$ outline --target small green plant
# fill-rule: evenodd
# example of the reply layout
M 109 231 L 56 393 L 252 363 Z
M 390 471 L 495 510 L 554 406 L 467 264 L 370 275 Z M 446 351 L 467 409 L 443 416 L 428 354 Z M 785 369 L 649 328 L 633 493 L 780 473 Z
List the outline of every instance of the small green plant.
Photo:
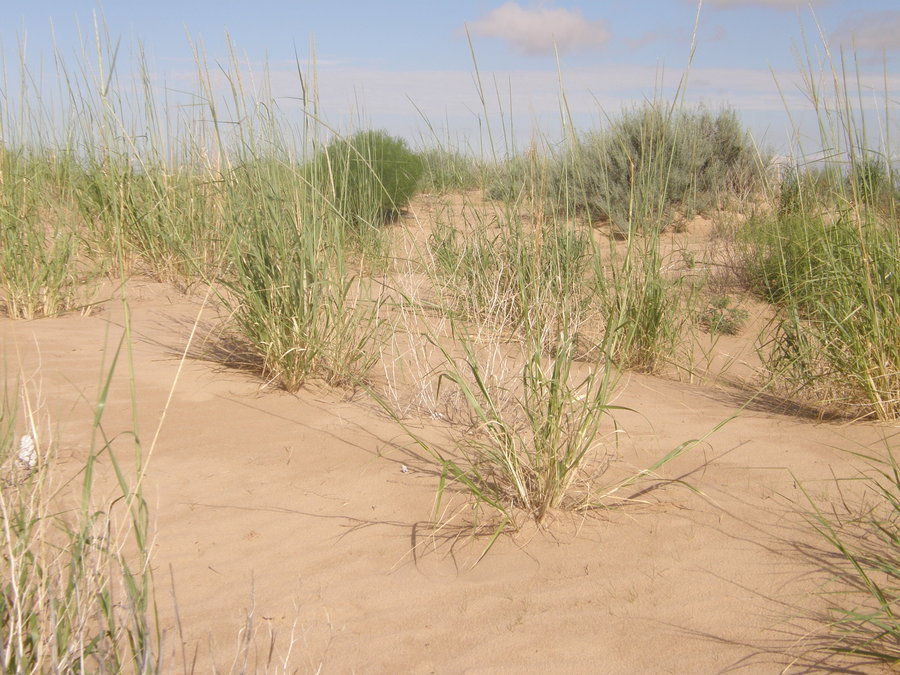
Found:
M 424 167 L 422 159 L 408 148 L 404 140 L 393 137 L 382 131 L 363 131 L 345 139 L 340 138 L 333 141 L 321 151 L 312 165 L 309 179 L 332 203 L 337 213 L 351 226 L 358 229 L 380 225 L 396 217 L 418 190 Z
M 523 200 L 524 196 L 528 194 L 531 185 L 534 181 L 534 157 L 516 155 L 486 168 L 485 193 L 488 198 L 505 202 L 511 204 L 515 204 Z
M 740 307 L 732 305 L 732 299 L 726 295 L 720 295 L 711 299 L 705 308 L 698 314 L 697 321 L 702 328 L 711 334 L 738 335 L 749 316 L 748 311 Z
M 492 371 L 481 351 L 465 336 L 454 330 L 454 351 L 461 350 L 456 356 L 433 335 L 428 339 L 444 356 L 444 367 L 439 377 L 439 387 L 454 386 L 472 420 L 469 428 L 454 434 L 452 451 L 425 439 L 404 422 L 400 413 L 382 397 L 372 392 L 373 397 L 423 451 L 436 460 L 442 471 L 432 515 L 437 524 L 449 489 L 459 490 L 471 500 L 474 530 L 493 532 L 482 557 L 502 532 L 519 528 L 526 519 L 541 524 L 554 513 L 611 508 L 625 500 L 622 491 L 638 482 L 657 479 L 657 470 L 701 441 L 684 442 L 646 468 L 618 480 L 603 480 L 615 454 L 613 413 L 628 410 L 610 403 L 618 372 L 601 348 L 600 357 L 589 363 L 576 359 L 577 344 L 572 337 L 563 333 L 548 338 L 545 333 L 525 340 L 514 362 L 521 364 L 508 379 Z
M 795 216 L 799 214 L 811 213 L 821 208 L 831 208 L 843 202 L 842 193 L 846 185 L 842 178 L 839 168 L 833 165 L 819 166 L 814 165 L 805 167 L 792 166 L 787 169 L 778 188 L 777 202 L 779 214 L 784 217 Z
M 444 356 L 445 368 L 439 377 L 438 396 L 442 387 L 454 385 L 461 394 L 464 408 L 471 414 L 472 430 L 457 435 L 454 457 L 423 440 L 404 424 L 392 407 L 376 394 L 375 398 L 404 428 L 419 445 L 439 462 L 443 473 L 435 505 L 435 515 L 439 513 L 447 480 L 457 484 L 474 499 L 476 514 L 487 508 L 492 518 L 498 515 L 497 534 L 508 528 L 518 528 L 522 516 L 541 522 L 554 509 L 582 509 L 597 506 L 598 494 L 592 490 L 592 479 L 602 474 L 611 459 L 611 449 L 600 441 L 601 428 L 615 407 L 608 404 L 616 370 L 601 362 L 585 370 L 577 366 L 574 341 L 562 334 L 542 343 L 540 335 L 522 345 L 522 366 L 518 376 L 505 383 L 487 371 L 483 358 L 469 339 L 455 331 L 455 344 L 462 348 L 461 356 L 455 356 L 435 338 L 429 338 Z
M 872 153 L 865 153 L 851 166 L 848 177 L 850 193 L 857 195 L 858 199 L 873 205 L 882 204 L 893 199 L 895 189 L 886 162 Z
M 620 258 L 611 245 L 609 254 L 603 255 L 598 250 L 592 258 L 593 301 L 598 305 L 603 323 L 603 341 L 610 356 L 619 367 L 648 372 L 655 372 L 664 360 L 673 354 L 680 335 L 683 322 L 678 316 L 680 280 L 668 280 L 662 273 L 662 258 L 656 232 L 646 237 L 629 236 L 624 254 Z
M 609 405 L 612 369 L 601 364 L 580 378 L 573 373 L 575 342 L 560 335 L 547 357 L 545 345 L 537 344 L 526 350 L 526 360 L 521 372 L 521 388 L 511 408 L 498 401 L 498 392 L 484 375 L 474 349 L 466 342 L 462 367 L 453 365 L 442 377 L 459 387 L 476 419 L 480 433 L 465 436 L 461 441 L 466 465 L 448 461 L 444 468 L 469 488 L 476 500 L 496 509 L 512 521 L 514 511 L 520 509 L 540 523 L 552 508 L 578 509 L 593 504 L 592 493 L 577 481 L 586 464 L 600 471 L 609 463 L 609 452 L 600 448 L 597 437 L 613 406 Z

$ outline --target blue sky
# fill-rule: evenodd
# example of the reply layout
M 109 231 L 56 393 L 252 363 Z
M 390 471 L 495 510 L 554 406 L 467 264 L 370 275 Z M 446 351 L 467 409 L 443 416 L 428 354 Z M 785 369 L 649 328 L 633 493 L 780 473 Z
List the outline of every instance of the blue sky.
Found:
M 560 128 L 557 53 L 567 101 L 578 128 L 586 130 L 601 124 L 605 116 L 659 93 L 670 97 L 688 60 L 697 4 L 687 0 L 463 0 L 454 2 L 329 0 L 328 2 L 161 0 L 154 3 L 32 0 L 15 9 L 5 8 L 0 37 L 5 63 L 16 63 L 16 51 L 25 37 L 28 66 L 52 63 L 53 40 L 65 59 L 74 59 L 84 35 L 90 36 L 94 11 L 101 10 L 110 36 L 122 39 L 121 69 L 131 68 L 127 55 L 140 40 L 149 55 L 158 87 L 184 88 L 193 76 L 193 59 L 187 37 L 202 43 L 210 63 L 227 62 L 226 32 L 238 49 L 247 72 L 259 74 L 266 59 L 274 93 L 288 108 L 299 91 L 293 54 L 306 58 L 311 40 L 314 44 L 322 108 L 336 126 L 348 124 L 352 111 L 362 108 L 366 123 L 412 138 L 425 132 L 423 113 L 439 136 L 474 141 L 483 112 L 474 82 L 467 28 L 489 100 L 489 117 L 495 126 L 503 119 L 515 123 L 513 133 L 518 143 L 526 142 L 535 128 L 552 136 Z M 785 100 L 798 121 L 807 107 L 796 60 L 806 43 L 821 52 L 820 30 L 836 53 L 840 47 L 855 49 L 866 97 L 872 87 L 883 86 L 886 63 L 894 104 L 900 89 L 900 9 L 895 0 L 704 0 L 686 100 L 713 108 L 728 105 L 735 108 L 762 143 L 782 150 L 791 132 L 785 111 Z M 873 89 L 871 93 L 873 107 L 884 109 Z

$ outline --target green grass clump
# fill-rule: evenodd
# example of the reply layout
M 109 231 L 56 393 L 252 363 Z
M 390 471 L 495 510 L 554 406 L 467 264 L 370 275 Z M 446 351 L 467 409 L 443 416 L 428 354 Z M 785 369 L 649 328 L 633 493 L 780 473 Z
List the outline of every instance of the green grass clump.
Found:
M 185 283 L 214 272 L 221 259 L 227 234 L 222 231 L 222 219 L 217 207 L 220 181 L 215 176 L 195 171 L 188 167 L 172 170 L 160 165 L 147 165 L 137 168 L 130 167 L 125 159 L 107 157 L 103 164 L 84 171 L 76 185 L 77 200 L 83 219 L 90 224 L 90 237 L 93 248 L 109 255 L 118 270 L 132 271 L 136 266 L 162 281 Z
M 455 328 L 452 352 L 433 336 L 429 338 L 445 357 L 438 388 L 449 385 L 455 387 L 470 418 L 471 427 L 453 435 L 453 451 L 423 438 L 401 420 L 401 415 L 379 395 L 373 394 L 382 407 L 398 422 L 417 445 L 440 463 L 441 475 L 433 513 L 436 522 L 443 514 L 442 505 L 450 489 L 459 490 L 471 500 L 475 531 L 494 532 L 483 554 L 503 531 L 520 528 L 526 519 L 541 524 L 555 514 L 609 508 L 628 500 L 619 493 L 640 481 L 656 479 L 655 471 L 696 445 L 699 441 L 683 443 L 644 469 L 614 480 L 604 478 L 615 456 L 613 412 L 626 409 L 610 404 L 618 374 L 603 347 L 594 362 L 577 358 L 578 346 L 574 336 L 562 332 L 556 335 L 534 334 L 524 340 L 514 358 L 517 365 L 509 377 L 495 369 L 483 350 Z
M 482 182 L 482 168 L 476 160 L 462 153 L 439 147 L 419 152 L 423 167 L 423 173 L 421 181 L 421 189 L 440 194 L 444 194 L 449 192 L 473 190 L 481 186 Z
M 525 518 L 540 523 L 555 510 L 580 510 L 598 506 L 610 492 L 600 493 L 594 481 L 607 470 L 613 451 L 599 437 L 614 407 L 609 404 L 616 373 L 604 360 L 586 367 L 576 359 L 576 343 L 570 336 L 537 334 L 521 343 L 515 373 L 508 378 L 495 372 L 481 349 L 455 327 L 453 348 L 443 346 L 434 335 L 430 339 L 445 359 L 437 390 L 450 385 L 456 388 L 471 419 L 471 429 L 455 435 L 453 453 L 420 437 L 402 421 L 395 409 L 375 393 L 375 398 L 423 450 L 438 461 L 442 473 L 433 515 L 438 519 L 447 486 L 460 489 L 473 501 L 473 513 L 478 521 L 485 515 L 496 536 L 508 528 L 517 529 Z
M 592 302 L 597 307 L 603 323 L 603 336 L 600 343 L 617 366 L 645 372 L 658 372 L 661 366 L 671 361 L 686 323 L 687 312 L 681 311 L 685 303 L 682 290 L 685 279 L 667 277 L 663 271 L 666 264 L 658 231 L 650 231 L 646 235 L 629 232 L 621 248 L 615 238 L 610 238 L 606 250 L 598 244 L 591 259 L 591 274 Z
M 485 195 L 489 198 L 513 204 L 521 202 L 533 190 L 532 186 L 537 184 L 535 177 L 535 157 L 516 155 L 486 168 L 485 185 Z
M 331 200 L 336 212 L 353 228 L 376 227 L 396 217 L 418 190 L 424 168 L 422 159 L 408 148 L 405 141 L 381 131 L 362 131 L 348 138 L 336 139 L 323 149 L 313 162 L 310 182 Z
M 75 308 L 81 300 L 81 286 L 75 272 L 77 258 L 78 242 L 72 231 L 57 225 L 47 232 L 43 225 L 30 219 L 24 220 L 5 217 L 0 211 L 0 305 L 7 315 L 14 319 L 32 319 L 42 317 L 51 317 Z
M 553 334 L 560 331 L 577 332 L 577 325 L 589 302 L 591 289 L 588 278 L 591 266 L 592 244 L 588 231 L 574 226 L 550 221 L 537 229 L 526 226 L 514 217 L 504 221 L 495 231 L 481 226 L 463 233 L 449 225 L 435 227 L 428 244 L 439 275 L 438 282 L 449 290 L 454 308 L 464 316 L 521 335 L 546 332 Z
M 0 305 L 10 318 L 29 319 L 56 315 L 74 308 L 80 300 L 81 286 L 77 271 L 80 242 L 71 223 L 71 217 L 55 192 L 57 187 L 52 174 L 54 159 L 46 157 L 27 157 L 22 153 L 9 151 L 0 146 Z
M 680 304 L 678 292 L 679 283 L 668 280 L 662 275 L 658 256 L 651 255 L 646 259 L 636 261 L 628 259 L 610 273 L 601 268 L 595 275 L 598 301 L 604 320 L 604 343 L 613 361 L 620 367 L 645 372 L 656 372 L 665 360 L 671 358 L 681 334 L 681 322 L 677 316 Z
M 778 316 L 761 354 L 777 386 L 789 395 L 856 418 L 873 417 L 889 421 L 900 417 L 900 237 L 894 167 L 884 159 L 892 156 L 889 118 L 873 115 L 861 90 L 849 80 L 850 63 L 834 63 L 826 44 L 820 61 L 808 50 L 807 96 L 815 108 L 820 135 L 816 161 L 799 162 L 781 184 L 774 213 L 753 217 L 739 235 L 742 263 L 749 288 L 773 304 Z M 883 126 L 875 135 L 870 130 L 874 119 Z M 828 81 L 833 88 L 829 91 L 819 88 L 818 81 Z M 831 66 L 826 78 L 819 71 L 823 62 Z M 883 139 L 884 147 L 870 145 L 869 138 Z M 889 100 L 889 92 L 875 93 Z
M 855 158 L 848 173 L 847 180 L 849 184 L 848 191 L 858 203 L 870 206 L 885 217 L 896 217 L 896 202 L 900 188 L 897 183 L 898 176 L 893 166 L 878 153 L 870 152 L 863 152 L 860 156 Z
M 803 213 L 808 205 L 811 211 L 814 204 L 822 205 L 826 204 L 831 205 L 836 203 L 836 190 L 840 190 L 840 177 L 834 177 L 834 171 L 826 167 L 809 167 L 803 170 L 798 167 L 789 167 L 778 185 L 777 203 L 779 215 L 788 216 Z
M 481 433 L 466 435 L 461 441 L 465 463 L 445 460 L 444 471 L 468 488 L 479 504 L 488 505 L 500 513 L 511 523 L 515 522 L 514 511 L 521 510 L 540 523 L 552 509 L 579 509 L 596 505 L 588 481 L 578 484 L 586 465 L 601 473 L 609 463 L 609 451 L 598 446 L 598 437 L 612 407 L 609 403 L 612 383 L 612 369 L 601 364 L 584 375 L 575 375 L 575 342 L 563 335 L 554 340 L 552 345 L 535 342 L 526 348 L 525 361 L 520 374 L 521 380 L 511 406 L 499 400 L 504 392 L 494 387 L 484 373 L 474 349 L 466 342 L 462 363 L 457 365 L 444 353 L 453 366 L 443 377 L 460 387 Z
M 857 208 L 882 218 L 896 218 L 896 202 L 900 189 L 897 184 L 897 174 L 878 152 L 864 150 L 854 153 L 853 159 L 821 162 L 805 167 L 789 167 L 778 186 L 777 200 L 779 213 L 783 216 L 821 212 L 825 209 L 840 211 Z
M 227 291 L 221 296 L 230 310 L 231 328 L 248 349 L 262 375 L 289 391 L 295 391 L 312 377 L 320 377 L 333 384 L 350 384 L 363 375 L 375 357 L 369 347 L 377 331 L 378 303 L 369 301 L 364 282 L 351 276 L 344 255 L 346 246 L 345 223 L 337 217 L 327 200 L 302 180 L 300 170 L 276 161 L 250 163 L 241 167 L 232 186 L 237 192 L 229 197 L 228 217 L 232 234 L 228 271 L 222 280 Z M 252 201 L 244 198 L 249 191 Z
M 896 225 L 869 218 L 858 222 L 850 212 L 831 220 L 815 214 L 755 219 L 743 231 L 745 265 L 751 288 L 778 308 L 778 317 L 765 361 L 789 392 L 849 410 L 853 416 L 873 416 L 889 421 L 900 414 L 900 276 L 900 242 Z

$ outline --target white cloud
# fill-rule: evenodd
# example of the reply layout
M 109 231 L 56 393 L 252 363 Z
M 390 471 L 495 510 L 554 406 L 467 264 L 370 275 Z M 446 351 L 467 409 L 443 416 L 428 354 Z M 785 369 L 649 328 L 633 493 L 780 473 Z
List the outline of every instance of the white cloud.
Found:
M 621 63 L 608 63 L 564 71 L 561 77 L 555 69 L 485 71 L 482 80 L 488 84 L 486 100 L 492 114 L 496 105 L 510 106 L 513 113 L 558 116 L 560 103 L 560 86 L 565 90 L 567 102 L 573 112 L 601 115 L 601 108 L 609 112 L 659 96 L 670 100 L 684 75 L 681 69 L 661 71 L 659 67 Z M 345 67 L 323 68 L 317 74 L 319 107 L 324 112 L 338 115 L 362 108 L 368 114 L 418 116 L 417 110 L 431 119 L 483 114 L 482 101 L 471 71 L 392 71 Z M 790 109 L 809 109 L 811 105 L 804 91 L 804 76 L 792 70 L 772 71 L 763 69 L 694 67 L 688 72 L 687 99 L 715 106 L 730 105 L 739 110 L 784 111 L 786 106 Z M 271 70 L 267 75 L 249 68 L 240 75 L 248 83 L 268 81 L 274 96 L 287 106 L 299 105 L 300 86 L 295 70 Z M 883 75 L 860 73 L 859 84 L 866 91 L 871 92 L 874 110 L 880 108 L 885 84 Z M 183 90 L 196 75 L 189 71 L 167 72 L 166 79 L 180 82 Z M 228 81 L 223 73 L 213 72 L 211 78 L 216 89 L 228 92 Z M 889 92 L 900 89 L 900 75 L 890 75 L 887 82 Z M 817 86 L 821 89 L 829 84 L 827 72 Z M 857 83 L 854 78 L 848 85 L 854 91 Z
M 725 9 L 735 7 L 745 7 L 754 6 L 786 10 L 826 4 L 830 0 L 706 0 L 705 5 L 710 7 Z M 684 0 L 690 4 L 697 4 L 692 0 Z
M 626 40 L 627 46 L 632 49 L 640 49 L 650 45 L 661 43 L 673 43 L 683 45 L 690 45 L 694 36 L 693 29 L 682 27 L 666 30 L 650 30 L 635 38 Z M 709 29 L 702 27 L 696 37 L 698 44 L 708 44 L 725 41 L 728 35 L 726 29 L 719 24 Z
M 488 87 L 483 101 L 471 71 L 391 71 L 343 66 L 319 68 L 317 75 L 317 115 L 332 128 L 342 132 L 361 126 L 385 129 L 413 140 L 423 135 L 430 141 L 463 138 L 484 153 L 489 140 L 502 152 L 512 138 L 521 150 L 537 134 L 558 140 L 570 116 L 578 132 L 598 127 L 624 108 L 643 105 L 648 99 L 672 101 L 684 72 L 680 69 L 661 71 L 659 67 L 622 63 L 602 63 L 562 72 L 562 83 L 555 68 L 482 72 L 482 80 Z M 685 99 L 687 106 L 732 107 L 749 121 L 756 137 L 787 152 L 794 122 L 815 133 L 818 125 L 802 74 L 789 70 L 744 69 L 695 67 L 690 70 Z M 250 68 L 240 74 L 250 93 L 258 82 L 261 96 L 271 93 L 287 116 L 300 115 L 300 87 L 296 70 L 272 70 L 266 75 Z M 884 91 L 900 91 L 900 75 L 889 75 L 886 84 L 883 75 L 859 73 L 859 85 L 866 94 L 861 103 L 867 115 L 880 115 L 885 106 Z M 197 75 L 188 71 L 167 72 L 166 80 L 179 81 L 179 90 L 195 90 L 190 80 Z M 225 74 L 217 71 L 210 74 L 214 90 L 227 100 L 231 89 Z M 900 138 L 900 120 L 891 118 L 890 138 Z M 826 72 L 815 85 L 823 92 L 832 84 Z M 561 119 L 560 86 L 565 92 L 566 120 Z M 854 75 L 846 85 L 855 93 L 857 86 Z M 228 120 L 228 110 L 223 108 L 220 118 Z M 485 131 L 492 128 L 493 139 Z
M 609 40 L 610 33 L 605 22 L 588 20 L 579 11 L 539 6 L 533 9 L 527 9 L 514 2 L 507 2 L 469 25 L 475 34 L 504 40 L 515 49 L 526 54 L 552 54 L 555 47 L 561 52 L 570 50 L 599 47 Z
M 900 11 L 885 11 L 874 13 L 866 14 L 844 22 L 831 36 L 831 42 L 862 50 L 883 51 L 900 50 Z

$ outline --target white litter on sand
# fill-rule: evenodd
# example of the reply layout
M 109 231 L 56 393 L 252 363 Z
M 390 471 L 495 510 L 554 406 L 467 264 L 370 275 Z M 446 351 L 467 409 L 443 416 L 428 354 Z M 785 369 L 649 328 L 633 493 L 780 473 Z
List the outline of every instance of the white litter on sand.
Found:
M 38 459 L 37 453 L 34 441 L 31 435 L 26 434 L 21 437 L 19 445 L 18 461 L 22 467 L 28 471 L 32 471 L 36 468 Z

